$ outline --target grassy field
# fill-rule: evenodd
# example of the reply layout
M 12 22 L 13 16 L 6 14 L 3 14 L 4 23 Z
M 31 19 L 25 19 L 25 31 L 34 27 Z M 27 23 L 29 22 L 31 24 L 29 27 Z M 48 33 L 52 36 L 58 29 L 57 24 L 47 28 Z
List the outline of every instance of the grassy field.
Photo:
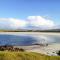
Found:
M 60 60 L 60 56 L 49 56 L 37 53 L 29 52 L 12 52 L 4 51 L 0 51 L 0 60 Z

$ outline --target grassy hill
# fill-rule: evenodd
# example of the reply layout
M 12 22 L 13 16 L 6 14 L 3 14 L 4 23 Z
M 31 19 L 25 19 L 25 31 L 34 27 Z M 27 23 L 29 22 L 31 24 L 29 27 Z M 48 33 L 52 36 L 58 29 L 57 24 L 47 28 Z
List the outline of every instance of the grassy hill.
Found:
M 12 52 L 4 51 L 0 51 L 0 60 L 60 60 L 60 56 L 49 56 L 37 53 L 29 52 Z

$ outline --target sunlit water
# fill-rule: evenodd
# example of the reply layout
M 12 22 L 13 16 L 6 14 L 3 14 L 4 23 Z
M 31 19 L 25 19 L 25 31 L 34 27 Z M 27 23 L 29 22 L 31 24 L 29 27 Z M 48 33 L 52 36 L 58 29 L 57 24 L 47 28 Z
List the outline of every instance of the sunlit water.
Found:
M 50 44 L 48 43 L 60 43 L 60 36 L 58 35 L 46 35 L 42 34 L 40 35 L 39 33 L 35 35 L 36 34 L 26 34 L 28 33 L 24 34 L 19 33 L 21 34 L 14 34 L 16 33 L 12 34 L 14 33 L 9 34 L 8 32 L 8 34 L 2 33 L 4 34 L 0 34 L 0 45 L 19 45 L 17 46 L 21 45 L 25 45 L 23 46 L 27 45 L 31 45 L 36 43 L 40 44 L 38 43 L 44 43 L 42 44 L 46 43 Z

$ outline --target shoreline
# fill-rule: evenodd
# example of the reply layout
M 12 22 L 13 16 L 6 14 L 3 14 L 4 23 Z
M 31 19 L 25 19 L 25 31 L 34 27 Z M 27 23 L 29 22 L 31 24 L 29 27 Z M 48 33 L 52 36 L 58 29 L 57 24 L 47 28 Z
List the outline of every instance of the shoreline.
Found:
M 34 35 L 32 34 L 41 35 L 60 35 L 60 33 L 56 32 L 0 32 L 0 34 L 11 34 L 15 35 L 24 34 L 31 34 Z
M 43 53 L 41 54 L 52 55 L 56 55 L 56 50 L 60 50 L 60 44 L 50 44 L 52 45 L 44 46 L 46 47 L 38 45 L 26 46 L 16 46 L 24 49 L 26 49 L 26 51 L 30 52 Z M 60 33 L 56 33 L 48 32 L 0 32 L 0 34 L 1 34 L 5 35 L 3 34 L 8 35 L 6 34 L 13 35 L 29 35 L 33 36 L 37 37 L 35 36 L 40 37 L 42 35 L 46 35 L 44 36 L 49 35 L 52 35 L 56 36 L 54 35 L 60 36 Z M 46 37 L 44 37 L 44 38 L 45 38 Z M 52 53 L 53 52 L 55 53 Z
M 57 56 L 56 52 L 57 53 L 58 50 L 59 52 L 60 48 L 60 44 L 55 43 L 47 46 L 34 45 L 30 46 L 14 46 L 16 47 L 25 49 L 27 52 L 34 52 L 43 54 L 51 56 Z

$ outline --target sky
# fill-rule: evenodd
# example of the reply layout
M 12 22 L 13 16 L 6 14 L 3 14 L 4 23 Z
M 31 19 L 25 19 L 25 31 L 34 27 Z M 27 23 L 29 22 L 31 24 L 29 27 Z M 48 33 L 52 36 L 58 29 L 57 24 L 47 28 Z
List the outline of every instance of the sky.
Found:
M 56 26 L 59 27 L 60 23 L 60 0 L 0 0 L 0 29 L 13 29 L 28 28 L 33 28 L 46 29 L 55 28 Z

